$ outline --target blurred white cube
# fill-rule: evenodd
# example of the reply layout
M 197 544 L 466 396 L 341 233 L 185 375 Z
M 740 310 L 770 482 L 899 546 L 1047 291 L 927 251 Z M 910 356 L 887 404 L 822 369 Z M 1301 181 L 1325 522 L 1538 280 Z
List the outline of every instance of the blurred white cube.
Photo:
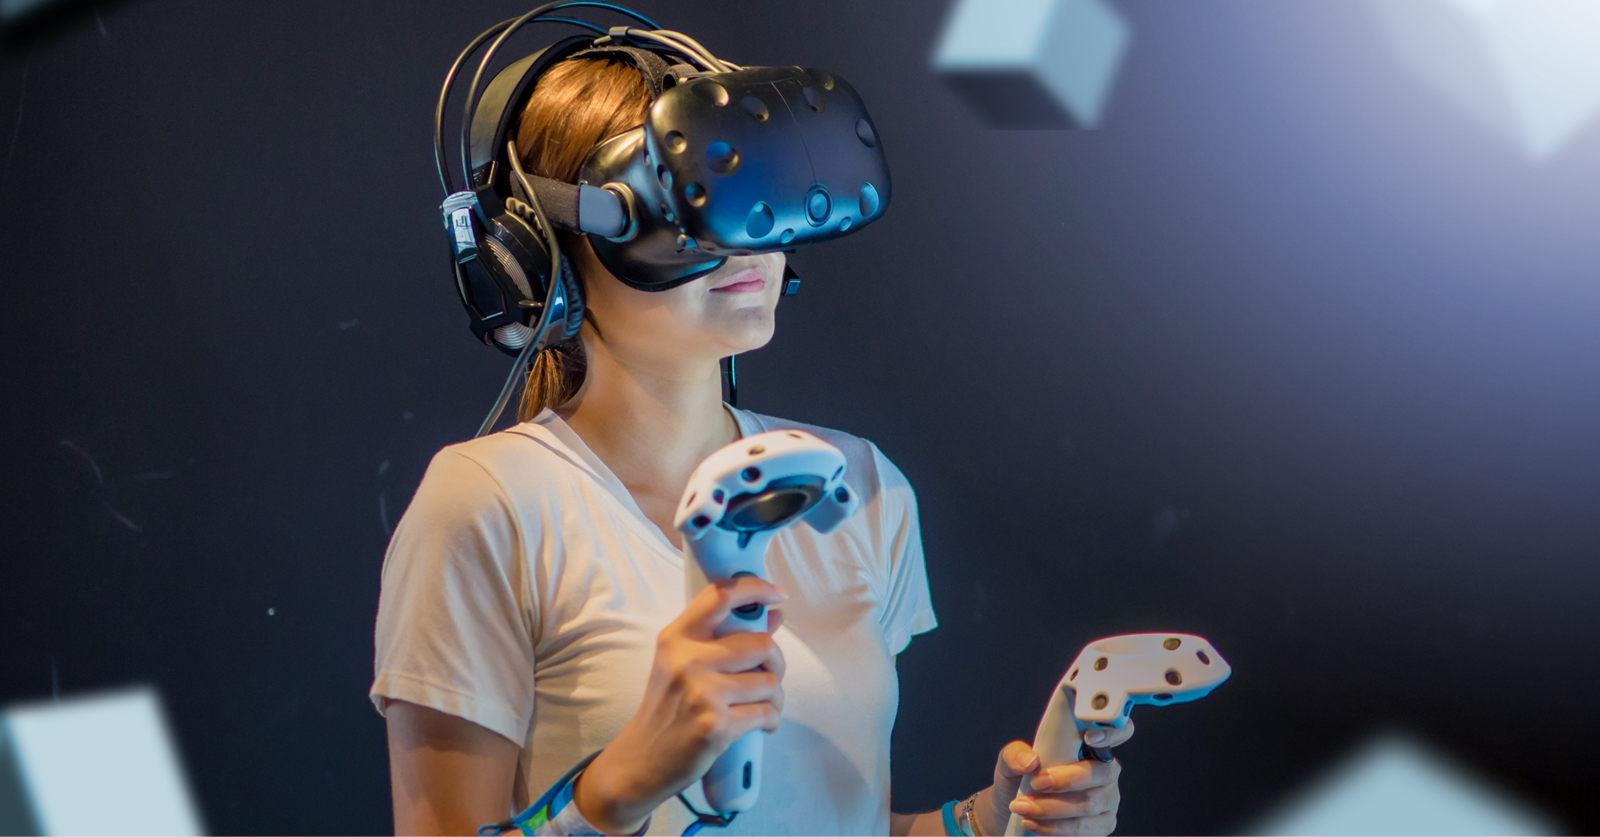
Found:
M 1285 802 L 1248 833 L 1284 837 L 1324 835 L 1548 835 L 1560 832 L 1552 820 L 1407 735 L 1391 732 L 1378 735 Z
M 1097 127 L 1129 38 L 1127 23 L 1103 0 L 956 0 L 933 55 L 933 66 L 993 128 L 1090 128 Z
M 199 835 L 203 830 L 155 689 L 146 686 L 62 700 L 13 706 L 0 715 L 0 828 L 6 832 L 50 835 Z

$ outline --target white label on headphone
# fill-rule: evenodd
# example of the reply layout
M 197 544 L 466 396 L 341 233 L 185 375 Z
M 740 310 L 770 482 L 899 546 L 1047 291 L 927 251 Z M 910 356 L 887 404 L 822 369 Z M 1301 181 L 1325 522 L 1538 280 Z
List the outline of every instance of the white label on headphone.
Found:
M 462 207 L 451 212 L 452 225 L 456 247 L 458 254 L 476 249 L 476 242 L 472 226 L 470 207 Z

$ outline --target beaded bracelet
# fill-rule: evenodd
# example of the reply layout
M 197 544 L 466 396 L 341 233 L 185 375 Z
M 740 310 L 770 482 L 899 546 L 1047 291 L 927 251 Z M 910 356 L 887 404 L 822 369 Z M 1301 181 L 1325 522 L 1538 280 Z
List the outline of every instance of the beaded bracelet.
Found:
M 973 810 L 978 793 L 974 793 L 966 799 L 962 805 L 960 820 L 965 821 L 970 837 L 986 837 L 979 828 L 973 816 Z

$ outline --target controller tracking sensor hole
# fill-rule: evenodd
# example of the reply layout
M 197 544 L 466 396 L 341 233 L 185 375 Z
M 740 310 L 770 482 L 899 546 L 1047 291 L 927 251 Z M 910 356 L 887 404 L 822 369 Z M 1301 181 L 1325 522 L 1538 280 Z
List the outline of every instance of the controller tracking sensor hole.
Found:
M 1175 637 L 1173 638 L 1169 638 L 1163 641 L 1163 649 L 1170 651 L 1175 650 L 1179 648 L 1181 644 L 1181 639 Z
M 1197 651 L 1196 654 L 1197 658 L 1205 665 L 1210 665 L 1211 661 L 1207 654 L 1203 651 Z
M 1175 669 L 1170 669 L 1165 672 L 1165 681 L 1172 685 L 1181 685 L 1183 681 L 1182 674 Z
M 1108 658 L 1104 657 L 1100 657 L 1095 660 L 1093 667 L 1097 671 L 1102 671 L 1106 669 L 1108 665 Z
M 1097 710 L 1104 709 L 1109 701 L 1108 696 L 1102 692 L 1094 696 L 1091 701 L 1091 706 Z

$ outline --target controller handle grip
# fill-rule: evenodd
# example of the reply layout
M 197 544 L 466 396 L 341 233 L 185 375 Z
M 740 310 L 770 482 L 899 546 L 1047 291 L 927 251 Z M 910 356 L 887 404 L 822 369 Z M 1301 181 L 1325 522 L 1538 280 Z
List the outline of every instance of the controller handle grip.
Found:
M 684 538 L 686 592 L 692 599 L 710 583 L 725 581 L 744 574 L 766 578 L 765 553 L 776 532 L 801 520 L 825 535 L 850 515 L 861 503 L 843 481 L 847 463 L 842 452 L 817 437 L 798 430 L 774 430 L 742 438 L 710 455 L 691 474 L 673 524 Z M 741 737 L 716 758 L 700 782 L 708 803 L 723 826 L 737 813 L 751 809 L 759 796 L 765 733 L 758 729 Z M 754 604 L 733 611 L 713 632 L 716 636 L 769 630 L 766 606 Z
M 1109 748 L 1088 748 L 1083 744 L 1082 737 L 1086 726 L 1076 718 L 1073 709 L 1076 696 L 1073 688 L 1063 681 L 1053 693 L 1038 727 L 1032 747 L 1040 760 L 1040 770 L 1080 761 L 1086 756 L 1107 762 L 1112 759 Z M 1009 837 L 1018 837 L 1025 834 L 1021 816 L 1014 813 L 1010 815 L 1005 834 Z M 1019 793 L 1028 791 L 1028 780 L 1024 778 Z
M 754 730 L 734 741 L 711 765 L 701 782 L 706 801 L 711 810 L 720 813 L 748 811 L 753 807 L 760 793 L 765 734 L 763 730 Z M 767 631 L 769 623 L 766 606 L 754 604 L 733 611 L 714 631 L 716 638 L 738 633 Z M 686 575 L 691 598 L 710 583 L 698 562 L 689 560 L 686 564 Z M 734 575 L 754 574 L 741 572 Z

